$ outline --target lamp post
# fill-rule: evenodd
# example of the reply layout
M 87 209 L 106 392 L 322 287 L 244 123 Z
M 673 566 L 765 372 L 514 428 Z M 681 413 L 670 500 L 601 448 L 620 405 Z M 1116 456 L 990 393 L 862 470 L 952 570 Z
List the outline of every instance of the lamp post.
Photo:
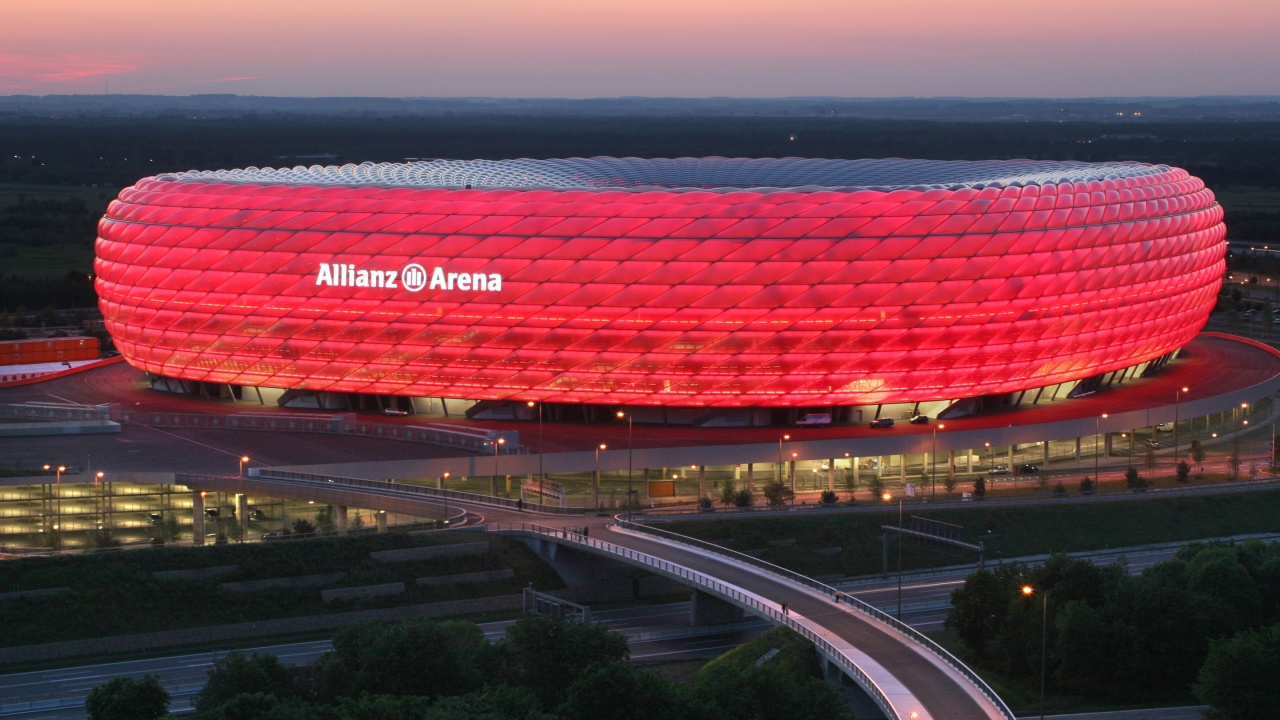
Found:
M 1040 708 L 1040 718 L 1043 720 L 1045 716 L 1044 709 L 1046 672 L 1047 622 L 1047 599 L 1048 591 L 1041 592 L 1042 606 L 1042 624 L 1041 657 Z M 1035 589 L 1031 585 L 1022 586 L 1022 592 L 1024 596 L 1029 597 L 1035 593 Z
M 239 458 L 239 476 L 243 477 L 245 465 L 250 462 L 250 456 L 244 455 Z
M 781 483 L 785 474 L 783 469 L 782 446 L 782 442 L 785 440 L 790 440 L 790 434 L 785 434 L 779 438 L 778 445 L 778 473 L 779 483 Z
M 1233 434 L 1233 452 L 1231 462 L 1232 474 L 1233 480 L 1239 480 L 1239 474 L 1240 460 L 1238 448 L 1239 448 L 1239 436 L 1241 421 L 1240 417 L 1247 409 L 1248 403 L 1241 403 L 1240 408 L 1234 408 L 1235 426 Z M 1247 426 L 1249 420 L 1245 419 L 1242 423 Z
M 543 435 L 543 412 L 542 403 L 536 403 L 533 401 L 528 401 L 527 406 L 531 408 L 536 405 L 538 409 L 539 435 L 539 484 L 540 490 L 545 480 L 543 461 L 544 450 Z
M 494 470 L 493 483 L 490 485 L 494 496 L 497 497 L 498 469 L 498 459 L 500 447 L 505 443 L 505 438 L 500 437 L 493 443 L 495 452 L 494 457 Z
M 993 450 L 990 442 L 984 442 L 984 445 L 988 453 L 988 461 L 989 467 L 988 476 L 990 480 L 991 489 L 994 490 L 995 477 L 994 470 L 995 471 Z
M 902 578 L 903 570 L 902 566 L 903 524 L 903 498 L 899 497 L 899 503 L 897 562 L 898 567 L 897 576 L 897 609 L 896 618 L 901 622 L 902 602 Z M 887 502 L 893 499 L 891 494 L 887 492 L 882 495 L 883 500 Z
M 60 480 L 62 472 L 66 470 L 65 466 L 60 465 L 56 467 L 56 483 L 55 506 L 55 524 L 54 529 L 60 531 L 61 527 L 61 497 Z M 53 469 L 51 465 L 47 464 L 42 466 L 45 471 Z
M 449 522 L 449 511 L 447 499 L 446 482 L 451 472 L 446 471 L 442 474 L 440 483 L 443 499 L 444 497 L 444 505 L 445 511 L 444 523 L 446 526 Z
M 1189 391 L 1189 387 L 1181 387 L 1175 393 L 1175 421 L 1173 427 L 1174 457 L 1175 466 L 1179 460 L 1179 437 L 1178 433 L 1180 397 L 1181 394 Z
M 1100 420 L 1109 417 L 1108 413 L 1104 413 L 1095 418 L 1095 466 L 1094 489 L 1096 491 L 1100 490 L 1099 460 L 1102 450 L 1098 445 L 1100 441 Z
M 930 456 L 931 462 L 931 497 L 936 500 L 936 440 L 938 430 L 945 428 L 945 424 L 934 425 L 931 452 Z
M 600 471 L 600 465 L 599 460 L 601 451 L 607 449 L 607 445 L 602 443 L 597 446 L 595 453 L 595 472 L 593 477 L 592 492 L 592 504 L 594 508 L 599 508 L 599 493 Z
M 94 477 L 95 510 L 97 510 L 98 518 L 96 522 L 100 529 L 103 524 L 103 506 L 102 497 L 100 491 L 100 483 L 105 474 L 103 471 L 97 471 Z
M 627 486 L 628 522 L 632 521 L 633 517 L 634 499 L 633 495 L 634 491 L 632 487 L 633 467 L 633 420 L 632 415 L 620 410 L 616 412 L 619 419 L 626 417 L 628 424 L 628 482 Z

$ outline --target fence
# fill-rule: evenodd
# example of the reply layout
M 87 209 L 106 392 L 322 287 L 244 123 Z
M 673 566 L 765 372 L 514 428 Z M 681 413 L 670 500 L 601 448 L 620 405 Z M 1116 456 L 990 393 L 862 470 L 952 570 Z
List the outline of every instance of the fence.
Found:
M 1014 720 L 1015 716 L 999 696 L 971 669 L 927 636 L 891 615 L 863 601 L 841 592 L 835 588 L 803 575 L 752 556 L 737 552 L 716 544 L 637 523 L 615 518 L 617 526 L 655 536 L 666 541 L 702 549 L 766 571 L 834 598 L 837 602 L 847 604 L 855 610 L 888 625 L 919 644 L 964 676 L 1008 718 Z

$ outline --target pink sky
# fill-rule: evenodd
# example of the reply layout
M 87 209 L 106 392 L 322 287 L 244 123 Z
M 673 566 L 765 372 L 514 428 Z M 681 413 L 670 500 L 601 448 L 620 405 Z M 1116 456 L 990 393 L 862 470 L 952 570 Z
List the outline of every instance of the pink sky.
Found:
M 102 93 L 107 83 L 112 93 L 409 96 L 593 97 L 618 96 L 1032 96 L 1041 97 L 1280 94 L 1280 2 L 1269 0 L 1079 0 L 1071 3 L 1042 0 L 881 0 L 873 5 L 860 0 L 379 0 L 219 0 L 193 3 L 182 0 L 43 0 L 7 6 L 0 29 L 0 94 Z

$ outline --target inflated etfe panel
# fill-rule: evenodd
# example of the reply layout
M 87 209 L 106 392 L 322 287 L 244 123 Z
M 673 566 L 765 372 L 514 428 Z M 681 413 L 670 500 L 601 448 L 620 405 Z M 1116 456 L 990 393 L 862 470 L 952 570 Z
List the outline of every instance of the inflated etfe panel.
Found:
M 537 161 L 462 161 L 182 173 L 148 178 L 123 191 L 100 223 L 96 267 L 101 309 L 116 346 L 134 366 L 161 375 L 193 380 L 309 390 L 558 402 L 732 406 L 836 405 L 952 399 L 1046 386 L 1129 366 L 1167 354 L 1189 341 L 1205 323 L 1221 284 L 1225 246 L 1221 209 L 1203 183 L 1180 169 L 1129 163 L 977 162 L 598 158 Z

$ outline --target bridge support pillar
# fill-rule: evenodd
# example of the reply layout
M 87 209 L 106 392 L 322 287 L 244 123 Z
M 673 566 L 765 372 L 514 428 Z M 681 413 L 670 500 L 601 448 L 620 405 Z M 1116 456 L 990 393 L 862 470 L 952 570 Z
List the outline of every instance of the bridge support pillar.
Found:
M 248 521 L 248 496 L 245 494 L 235 494 L 236 510 L 236 520 L 239 526 L 241 541 L 247 537 Z
M 1043 454 L 1042 463 L 1045 467 L 1043 468 L 1046 473 L 1047 471 L 1047 467 L 1050 461 L 1050 441 L 1046 440 L 1043 446 Z
M 747 490 L 754 494 L 754 463 L 748 463 L 747 466 L 747 477 L 746 475 Z
M 853 457 L 853 474 L 855 487 L 859 486 L 861 480 L 860 473 L 861 457 Z
M 745 618 L 743 609 L 731 603 L 700 591 L 694 591 L 691 595 L 691 603 L 690 618 L 692 626 L 709 626 L 741 622 Z
M 1109 432 L 1104 435 L 1104 457 L 1111 457 L 1113 454 L 1113 437 Z
M 834 458 L 828 460 L 827 490 L 834 492 L 835 488 L 836 462 Z
M 205 518 L 204 497 L 204 493 L 199 491 L 194 491 L 192 495 L 192 519 L 193 545 L 203 545 L 205 537 L 204 522 Z
M 377 514 L 377 533 L 386 533 L 388 524 L 387 515 L 386 511 L 379 511 Z
M 1081 451 L 1082 441 L 1080 437 L 1077 437 L 1075 440 L 1074 458 L 1077 463 L 1081 461 Z
M 697 478 L 698 480 L 698 490 L 699 498 L 706 497 L 706 488 L 705 484 L 706 476 L 706 465 L 699 465 Z
M 348 516 L 348 507 L 339 505 L 335 507 L 335 515 L 336 527 L 339 532 L 344 534 L 348 532 L 349 527 Z

